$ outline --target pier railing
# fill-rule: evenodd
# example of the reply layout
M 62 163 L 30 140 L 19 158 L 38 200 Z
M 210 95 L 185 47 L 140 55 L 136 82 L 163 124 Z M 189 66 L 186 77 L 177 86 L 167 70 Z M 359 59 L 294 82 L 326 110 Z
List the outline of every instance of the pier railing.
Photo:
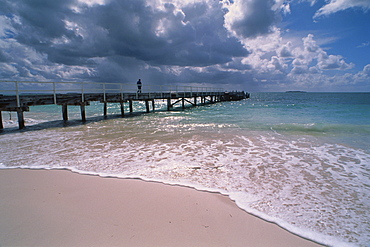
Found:
M 118 93 L 122 94 L 127 93 L 137 93 L 137 85 L 134 83 L 118 83 L 96 82 L 44 82 L 22 81 L 0 81 L 0 94 L 7 95 L 15 95 L 17 100 L 17 107 L 20 107 L 20 95 L 31 94 L 53 94 L 54 98 L 54 104 L 57 104 L 57 94 L 67 94 L 76 93 L 81 94 L 81 101 L 85 102 L 85 94 L 92 93 L 102 93 L 105 99 L 106 95 L 110 93 Z M 167 93 L 175 94 L 179 97 L 190 93 L 190 97 L 192 93 L 199 95 L 206 95 L 210 92 L 220 94 L 224 93 L 222 88 L 210 87 L 186 86 L 172 85 L 148 85 L 144 84 L 142 87 L 142 93 L 145 93 L 149 95 L 154 94 L 169 94 Z

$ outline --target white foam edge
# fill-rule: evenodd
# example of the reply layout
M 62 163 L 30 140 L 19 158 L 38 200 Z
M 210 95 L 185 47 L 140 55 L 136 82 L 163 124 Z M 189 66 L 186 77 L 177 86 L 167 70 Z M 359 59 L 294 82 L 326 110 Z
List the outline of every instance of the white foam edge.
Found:
M 84 171 L 71 167 L 53 167 L 35 166 L 31 167 L 25 166 L 16 166 L 10 167 L 6 166 L 2 163 L 0 163 L 0 169 L 18 169 L 41 170 L 67 170 L 78 174 L 85 175 L 98 176 L 104 178 L 132 179 L 136 179 L 148 182 L 162 183 L 166 185 L 186 187 L 194 189 L 198 191 L 212 193 L 216 193 L 227 196 L 242 210 L 263 220 L 277 225 L 293 234 L 303 238 L 326 246 L 347 247 L 353 247 L 357 245 L 346 242 L 332 236 L 321 234 L 308 229 L 303 229 L 292 225 L 280 219 L 268 215 L 257 210 L 247 206 L 250 203 L 258 201 L 258 197 L 249 194 L 245 192 L 229 192 L 224 190 L 213 188 L 208 188 L 204 186 L 201 186 L 190 183 L 173 182 L 159 179 L 152 179 L 141 176 L 126 176 L 115 174 L 92 172 Z

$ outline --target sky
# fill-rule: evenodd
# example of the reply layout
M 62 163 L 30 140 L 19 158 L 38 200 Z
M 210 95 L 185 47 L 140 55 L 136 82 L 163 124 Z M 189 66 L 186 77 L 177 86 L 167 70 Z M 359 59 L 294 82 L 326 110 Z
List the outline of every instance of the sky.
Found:
M 141 77 L 144 85 L 169 84 L 222 87 L 226 90 L 239 90 L 259 92 L 298 90 L 314 92 L 370 92 L 370 0 L 51 0 L 0 0 L 0 80 L 37 81 L 84 81 L 134 83 Z

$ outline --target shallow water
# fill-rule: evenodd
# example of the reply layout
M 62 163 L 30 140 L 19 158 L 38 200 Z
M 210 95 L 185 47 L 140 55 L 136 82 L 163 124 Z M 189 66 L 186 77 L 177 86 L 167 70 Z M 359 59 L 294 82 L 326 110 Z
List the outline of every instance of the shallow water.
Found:
M 242 208 L 265 219 L 275 222 L 291 231 L 322 243 L 334 246 L 368 246 L 370 237 L 370 218 L 369 214 L 370 194 L 370 94 L 318 93 L 254 93 L 250 99 L 237 102 L 227 102 L 168 112 L 164 110 L 167 105 L 162 101 L 156 101 L 156 113 L 136 114 L 132 117 L 119 118 L 120 107 L 110 103 L 108 111 L 111 115 L 106 121 L 102 117 L 102 104 L 94 103 L 86 108 L 88 120 L 87 124 L 80 124 L 79 107 L 69 107 L 69 123 L 65 126 L 61 120 L 61 110 L 59 106 L 45 106 L 33 107 L 30 112 L 25 113 L 27 127 L 25 131 L 17 131 L 14 112 L 11 121 L 8 113 L 4 112 L 3 117 L 6 128 L 0 136 L 0 163 L 2 167 L 67 168 L 76 171 L 121 177 L 134 177 L 174 184 L 189 185 L 198 189 L 221 192 L 229 195 Z M 136 112 L 144 112 L 144 105 L 137 103 L 133 106 Z

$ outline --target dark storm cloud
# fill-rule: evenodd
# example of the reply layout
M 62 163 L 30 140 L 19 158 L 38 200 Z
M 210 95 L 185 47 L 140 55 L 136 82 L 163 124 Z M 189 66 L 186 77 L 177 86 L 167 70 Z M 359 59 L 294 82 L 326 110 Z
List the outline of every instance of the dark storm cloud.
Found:
M 70 6 L 79 5 L 76 1 L 51 1 L 45 0 L 31 1 L 13 0 L 6 2 L 8 8 L 14 16 L 19 17 L 19 22 L 14 17 L 13 26 L 17 31 L 16 38 L 18 42 L 32 47 L 38 51 L 48 55 L 48 59 L 52 62 L 69 65 L 88 65 L 93 62 L 89 58 L 116 56 L 128 56 L 155 65 L 206 66 L 231 61 L 233 56 L 245 56 L 249 54 L 234 37 L 227 38 L 226 31 L 223 27 L 223 13 L 218 9 L 212 8 L 205 3 L 200 3 L 184 8 L 183 12 L 176 11 L 174 5 L 166 4 L 164 9 L 155 9 L 147 5 L 141 0 L 110 1 L 105 5 L 83 6 L 75 12 Z
M 9 11 L 8 15 L 13 19 L 13 26 L 17 31 L 16 39 L 20 42 L 24 44 L 35 46 L 39 48 L 49 46 L 51 40 L 60 36 L 63 35 L 71 36 L 71 33 L 66 32 L 63 20 L 71 11 L 67 8 L 69 1 L 68 0 L 64 1 L 56 0 L 58 1 L 44 1 L 40 0 L 32 1 L 23 1 L 15 0 L 9 1 L 5 0 L 5 10 Z
M 198 3 L 183 9 L 182 12 L 176 12 L 174 4 L 166 4 L 164 10 L 160 10 L 145 6 L 143 2 L 135 0 L 130 4 L 119 2 L 115 2 L 95 9 L 99 12 L 97 25 L 107 30 L 112 49 L 116 55 L 134 57 L 154 65 L 204 66 L 226 62 L 231 60 L 232 56 L 244 56 L 249 54 L 235 38 L 226 38 L 226 30 L 222 27 L 223 17 L 222 12 L 218 11 L 204 3 Z
M 229 29 L 233 31 L 235 35 L 244 38 L 252 38 L 270 33 L 272 28 L 277 22 L 279 19 L 279 12 L 274 6 L 276 1 L 270 0 L 251 0 L 247 1 L 238 1 L 238 5 L 234 4 L 235 5 L 230 8 L 230 12 L 227 24 Z M 240 15 L 239 11 L 242 11 L 243 15 Z M 237 9 L 235 12 L 232 10 Z

